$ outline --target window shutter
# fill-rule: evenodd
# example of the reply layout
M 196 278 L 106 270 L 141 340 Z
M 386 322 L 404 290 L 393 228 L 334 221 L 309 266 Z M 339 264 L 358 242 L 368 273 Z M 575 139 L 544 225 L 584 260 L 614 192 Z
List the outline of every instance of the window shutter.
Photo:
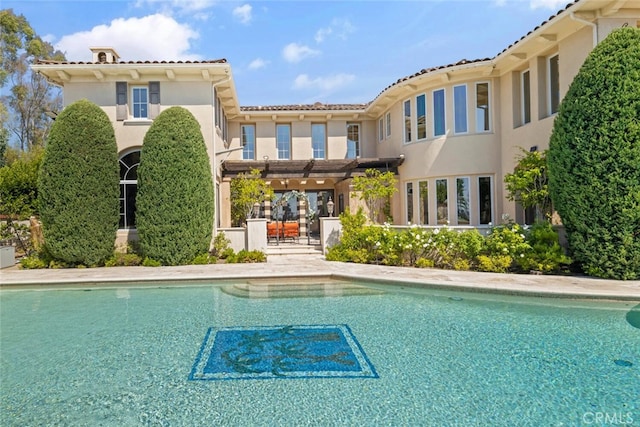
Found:
M 127 117 L 127 82 L 116 82 L 116 120 L 121 121 L 125 120 Z
M 149 82 L 149 118 L 152 119 L 156 118 L 160 112 L 160 82 Z

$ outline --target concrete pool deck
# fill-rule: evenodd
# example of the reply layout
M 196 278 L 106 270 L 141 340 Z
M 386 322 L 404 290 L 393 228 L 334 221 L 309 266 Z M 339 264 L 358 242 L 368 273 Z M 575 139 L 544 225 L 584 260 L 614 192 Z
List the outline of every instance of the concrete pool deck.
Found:
M 405 286 L 508 294 L 587 299 L 602 299 L 640 301 L 640 281 L 617 281 L 575 276 L 521 275 L 472 272 L 357 264 L 326 261 L 322 255 L 289 255 L 285 256 L 270 256 L 266 263 L 197 265 L 170 267 L 120 267 L 75 269 L 22 270 L 14 267 L 0 271 L 0 288 L 7 289 L 57 286 L 66 284 L 83 285 L 95 283 L 103 285 L 131 282 L 142 284 L 146 282 L 185 281 L 300 277 L 328 277 L 363 280 L 385 284 L 401 282 Z

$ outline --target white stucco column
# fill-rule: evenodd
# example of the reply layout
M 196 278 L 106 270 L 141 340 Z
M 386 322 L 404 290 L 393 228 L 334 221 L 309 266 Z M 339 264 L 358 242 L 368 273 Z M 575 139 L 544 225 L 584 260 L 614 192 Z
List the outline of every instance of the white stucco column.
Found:
M 342 228 L 339 217 L 319 217 L 320 223 L 320 236 L 322 248 L 322 252 L 326 255 L 328 249 L 333 246 L 340 242 L 340 237 Z
M 248 251 L 257 250 L 264 252 L 266 252 L 267 246 L 267 222 L 266 218 L 254 218 L 246 220 L 246 225 L 245 246 Z

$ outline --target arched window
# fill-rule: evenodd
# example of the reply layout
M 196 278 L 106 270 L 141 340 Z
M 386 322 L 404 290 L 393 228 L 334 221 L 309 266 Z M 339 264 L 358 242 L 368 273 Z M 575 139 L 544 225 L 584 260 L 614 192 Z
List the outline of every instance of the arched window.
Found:
M 137 190 L 137 171 L 140 161 L 140 150 L 136 150 L 128 153 L 120 158 L 120 216 L 119 229 L 130 229 L 135 228 L 136 198 Z

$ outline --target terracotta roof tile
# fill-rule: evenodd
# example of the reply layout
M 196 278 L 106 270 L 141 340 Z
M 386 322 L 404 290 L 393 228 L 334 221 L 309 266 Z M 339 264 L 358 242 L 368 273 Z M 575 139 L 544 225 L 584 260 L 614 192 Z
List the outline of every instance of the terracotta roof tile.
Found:
M 40 64 L 47 65 L 45 64 L 60 65 L 112 65 L 125 64 L 129 65 L 144 64 L 210 64 L 227 63 L 227 59 L 223 59 L 196 61 L 173 61 L 159 60 L 120 61 L 113 63 L 106 62 L 104 63 L 100 62 L 82 61 L 66 61 L 44 60 L 37 60 L 35 64 Z
M 325 104 L 318 102 L 312 104 L 281 105 L 261 106 L 241 106 L 240 108 L 241 112 L 277 111 L 330 111 L 359 110 L 364 111 L 369 104 L 370 103 L 358 104 Z

